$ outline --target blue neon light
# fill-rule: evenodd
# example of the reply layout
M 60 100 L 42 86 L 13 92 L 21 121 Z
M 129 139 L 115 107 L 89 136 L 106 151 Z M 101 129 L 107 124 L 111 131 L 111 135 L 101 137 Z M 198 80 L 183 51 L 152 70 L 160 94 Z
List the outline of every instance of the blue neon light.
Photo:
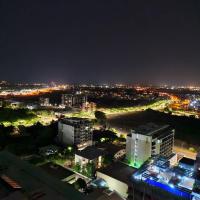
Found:
M 172 187 L 168 185 L 163 184 L 159 182 L 154 181 L 154 180 L 147 179 L 144 181 L 150 185 L 161 188 L 164 190 L 169 192 L 175 195 L 186 198 L 190 199 L 190 195 L 191 197 L 190 193 L 185 192 L 178 189 L 174 187 Z

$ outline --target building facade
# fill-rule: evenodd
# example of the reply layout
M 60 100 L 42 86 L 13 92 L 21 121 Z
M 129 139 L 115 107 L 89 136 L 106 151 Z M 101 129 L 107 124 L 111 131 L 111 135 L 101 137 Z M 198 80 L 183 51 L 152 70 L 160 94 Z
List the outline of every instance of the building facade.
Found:
M 58 122 L 58 140 L 61 144 L 66 145 L 74 145 L 78 147 L 78 149 L 82 149 L 88 146 L 92 145 L 92 122 L 87 119 L 83 118 L 66 118 L 64 119 L 63 119 Z
M 39 101 L 40 106 L 48 107 L 50 105 L 50 101 L 49 98 L 41 97 L 40 96 Z
M 175 132 L 169 125 L 159 126 L 155 124 L 151 123 L 141 126 L 130 132 L 132 133 L 127 136 L 126 147 L 126 157 L 129 163 L 134 167 L 138 168 L 149 158 L 156 155 L 161 155 L 167 157 L 169 157 L 172 153 L 173 146 L 174 144 L 174 136 Z
M 84 149 L 85 150 L 77 151 L 75 154 L 75 164 L 79 163 L 81 167 L 83 167 L 87 165 L 89 163 L 95 164 L 94 165 L 96 169 L 101 167 L 102 166 L 102 162 L 103 158 L 102 160 L 104 153 L 104 151 L 95 147 L 96 146 L 90 146 Z
M 83 105 L 86 104 L 87 100 L 87 96 L 80 94 L 63 94 L 61 98 L 61 102 L 63 106 L 70 107 L 82 108 Z

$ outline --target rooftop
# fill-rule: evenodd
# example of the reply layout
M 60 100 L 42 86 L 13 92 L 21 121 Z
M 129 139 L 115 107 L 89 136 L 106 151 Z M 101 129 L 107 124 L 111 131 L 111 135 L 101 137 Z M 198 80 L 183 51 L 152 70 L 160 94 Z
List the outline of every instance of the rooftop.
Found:
M 194 176 L 194 171 L 192 167 L 190 168 L 183 168 L 179 165 L 174 167 L 170 166 L 168 160 L 162 157 L 158 157 L 153 159 L 148 163 L 144 166 L 139 169 L 133 176 L 134 180 L 139 180 L 153 186 L 161 188 L 169 192 L 178 196 L 189 197 L 191 192 L 192 192 L 195 181 Z
M 72 117 L 70 118 L 65 118 L 60 121 L 63 123 L 69 125 L 75 125 L 78 124 L 76 125 L 80 124 L 91 123 L 91 121 L 87 118 L 82 118 Z
M 73 196 L 73 200 L 82 200 L 86 198 L 74 189 L 58 180 L 50 176 L 38 167 L 33 166 L 26 162 L 21 160 L 15 156 L 3 150 L 0 154 L 0 174 L 8 184 L 3 184 L 7 187 L 5 189 L 12 187 L 19 188 L 17 191 L 21 192 L 20 187 L 21 187 L 25 195 L 35 199 L 40 196 L 40 199 L 49 200 L 53 199 L 66 200 L 71 200 Z M 7 192 L 9 190 L 3 190 Z M 7 194 L 7 196 L 13 193 Z
M 88 195 L 90 198 L 94 200 L 94 199 L 97 200 L 121 200 L 125 199 L 123 198 L 115 191 L 111 191 L 103 189 L 95 189 L 92 193 Z
M 179 163 L 188 165 L 193 166 L 194 166 L 195 162 L 195 160 L 189 158 L 183 157 L 179 162 Z
M 125 144 L 124 146 L 122 145 L 117 145 L 110 143 L 99 143 L 98 146 L 98 148 L 103 149 L 107 154 L 112 155 L 113 155 L 120 151 L 120 150 L 125 149 Z
M 41 170 L 42 169 L 50 175 L 60 180 L 62 180 L 74 174 L 72 171 L 70 171 L 67 169 L 61 166 L 51 162 L 47 162 L 49 163 L 46 163 L 40 166 Z
M 104 151 L 95 147 L 96 146 L 89 146 L 84 149 L 79 151 L 78 152 L 77 150 L 75 154 L 90 160 L 94 160 L 95 158 L 99 158 L 98 157 L 103 155 L 104 153 Z
M 118 180 L 125 183 L 130 184 L 130 178 L 135 171 L 136 169 L 125 164 L 120 162 L 114 162 L 114 163 L 106 168 L 102 169 L 99 169 L 98 171 L 109 176 Z
M 143 135 L 150 136 L 152 136 L 156 134 L 170 129 L 170 126 L 168 125 L 159 125 L 152 123 L 148 123 L 144 125 L 142 125 L 134 129 L 133 128 L 133 132 Z

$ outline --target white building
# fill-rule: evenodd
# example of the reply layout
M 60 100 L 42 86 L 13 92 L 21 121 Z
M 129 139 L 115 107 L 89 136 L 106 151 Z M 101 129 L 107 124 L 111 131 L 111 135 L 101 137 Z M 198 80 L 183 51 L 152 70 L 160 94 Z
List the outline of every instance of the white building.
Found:
M 136 129 L 131 131 L 131 134 L 127 136 L 126 147 L 126 157 L 130 164 L 131 165 L 137 168 L 138 168 L 149 158 L 156 155 L 161 155 L 167 157 L 169 157 L 172 153 L 172 151 L 174 143 L 174 136 L 175 132 L 169 125 L 159 126 L 155 124 L 151 123 L 141 126 Z
M 98 169 L 96 172 L 96 179 L 99 180 L 104 180 L 110 191 L 116 191 L 122 198 L 127 199 L 128 195 L 128 189 L 132 187 L 132 183 L 130 178 L 133 174 L 135 170 L 135 169 L 121 162 L 114 162 L 113 164 L 105 168 Z
M 82 149 L 88 146 L 92 145 L 92 122 L 87 119 L 83 118 L 67 118 L 60 120 L 58 123 L 58 141 L 64 145 L 75 145 L 79 148 L 77 149 Z
M 100 168 L 102 165 L 102 156 L 104 155 L 104 151 L 95 147 L 96 146 L 90 146 L 84 149 L 85 150 L 77 151 L 75 154 L 75 164 L 79 163 L 81 167 L 85 166 L 89 163 L 93 163 L 95 167 L 96 168 Z

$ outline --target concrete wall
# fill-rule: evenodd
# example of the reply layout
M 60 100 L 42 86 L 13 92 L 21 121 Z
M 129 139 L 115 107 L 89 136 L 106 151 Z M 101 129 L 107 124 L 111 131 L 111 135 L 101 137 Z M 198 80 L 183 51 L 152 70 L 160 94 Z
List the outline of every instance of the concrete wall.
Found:
M 107 175 L 102 173 L 98 171 L 96 172 L 97 178 L 99 178 L 104 179 L 108 185 L 108 186 L 110 190 L 114 190 L 118 192 L 122 197 L 127 198 L 128 194 L 127 195 L 128 190 L 128 186 L 127 184 L 120 181 Z
M 58 134 L 59 142 L 61 142 L 63 144 L 74 144 L 74 127 L 69 125 L 64 124 L 60 122 L 58 124 Z

